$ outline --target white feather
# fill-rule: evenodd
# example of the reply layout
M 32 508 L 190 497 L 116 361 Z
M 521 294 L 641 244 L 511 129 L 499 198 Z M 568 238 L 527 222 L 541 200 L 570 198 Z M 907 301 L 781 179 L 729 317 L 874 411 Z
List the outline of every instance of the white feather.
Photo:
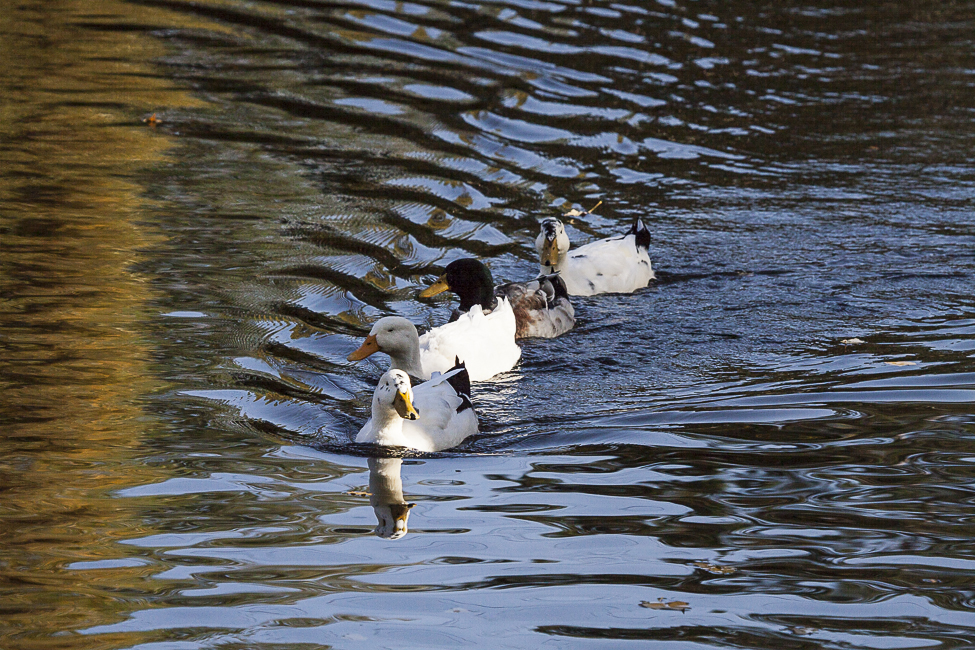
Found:
M 456 357 L 465 362 L 471 381 L 484 381 L 498 374 L 511 370 L 520 358 L 521 349 L 515 342 L 516 321 L 510 302 L 506 299 L 499 299 L 497 308 L 485 315 L 480 305 L 475 305 L 467 312 L 454 321 L 433 329 L 419 337 L 420 357 L 424 379 L 429 378 L 432 372 L 445 372 L 454 366 Z
M 636 235 L 630 234 L 602 239 L 570 251 L 570 242 L 561 222 L 553 219 L 557 233 L 558 260 L 553 265 L 540 265 L 541 273 L 559 272 L 570 295 L 588 296 L 603 293 L 630 293 L 646 286 L 654 276 L 648 249 L 636 245 Z M 543 231 L 536 240 L 536 248 L 541 255 L 547 234 Z
M 377 351 L 390 355 L 390 368 L 400 369 L 419 379 L 430 379 L 435 372 L 445 372 L 453 367 L 458 359 L 466 364 L 471 381 L 483 381 L 512 368 L 520 358 L 521 350 L 514 341 L 516 327 L 515 318 L 509 300 L 499 300 L 498 306 L 486 316 L 477 304 L 457 320 L 433 329 L 419 338 L 415 325 L 403 317 L 389 316 L 377 320 L 361 349 L 349 355 L 349 360 L 359 360 Z
M 437 451 L 456 446 L 469 436 L 478 431 L 477 417 L 470 405 L 458 412 L 465 401 L 446 380 L 452 374 L 440 375 L 427 382 L 411 387 L 407 373 L 392 368 L 381 377 L 372 401 L 372 416 L 356 436 L 356 442 L 405 447 L 423 451 Z M 408 393 L 418 415 L 416 421 L 401 418 L 393 406 L 398 389 Z

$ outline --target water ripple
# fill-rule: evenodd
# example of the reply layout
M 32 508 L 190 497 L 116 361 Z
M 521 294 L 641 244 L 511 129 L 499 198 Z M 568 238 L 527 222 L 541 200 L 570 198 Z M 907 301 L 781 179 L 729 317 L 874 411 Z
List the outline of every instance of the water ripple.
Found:
M 517 0 L 452 1 L 107 0 L 95 10 L 81 2 L 13 6 L 6 16 L 4 155 L 0 327 L 5 345 L 2 549 L 3 648 L 61 645 L 66 633 L 104 647 L 181 648 L 377 647 L 407 636 L 432 647 L 577 645 L 724 648 L 969 647 L 975 625 L 972 572 L 975 303 L 972 298 L 973 23 L 969 7 L 947 3 L 827 7 L 733 3 Z M 577 327 L 558 339 L 525 341 L 519 366 L 474 391 L 482 431 L 456 449 L 437 454 L 395 453 L 353 443 L 385 359 L 346 360 L 379 316 L 401 313 L 424 330 L 446 321 L 455 299 L 420 300 L 417 293 L 454 258 L 480 256 L 499 282 L 534 277 L 538 220 L 600 203 L 596 212 L 564 218 L 574 245 L 625 232 L 637 217 L 649 225 L 656 282 L 633 294 L 576 298 Z M 408 512 L 408 533 L 397 540 L 376 535 L 383 507 Z

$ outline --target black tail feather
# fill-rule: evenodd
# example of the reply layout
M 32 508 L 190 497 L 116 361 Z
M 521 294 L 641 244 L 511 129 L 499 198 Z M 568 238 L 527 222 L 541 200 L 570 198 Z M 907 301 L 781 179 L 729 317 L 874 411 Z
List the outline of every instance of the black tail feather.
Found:
M 463 400 L 461 405 L 457 409 L 458 414 L 468 408 L 473 409 L 473 405 L 470 397 L 471 393 L 471 384 L 469 375 L 465 363 L 461 361 L 455 355 L 455 366 L 450 369 L 451 370 L 462 368 L 463 370 L 446 379 L 447 382 Z
M 650 232 L 638 217 L 636 217 L 631 228 L 627 233 L 627 235 L 635 235 L 636 241 L 636 246 L 639 248 L 643 248 L 648 250 L 651 242 L 651 234 Z

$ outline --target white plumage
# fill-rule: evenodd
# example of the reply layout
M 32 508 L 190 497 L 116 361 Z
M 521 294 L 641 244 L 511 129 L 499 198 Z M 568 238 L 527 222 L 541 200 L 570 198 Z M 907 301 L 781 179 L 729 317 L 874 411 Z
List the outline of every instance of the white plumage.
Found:
M 477 305 L 454 321 L 433 329 L 419 337 L 415 326 L 405 318 L 392 316 L 379 319 L 360 348 L 349 355 L 349 360 L 359 360 L 381 350 L 390 356 L 390 367 L 403 370 L 418 379 L 429 380 L 434 372 L 445 372 L 451 369 L 458 359 L 466 364 L 471 381 L 483 381 L 512 368 L 520 358 L 521 350 L 514 342 L 516 323 L 510 302 L 501 299 L 497 308 L 486 316 Z
M 412 388 L 408 375 L 403 370 L 391 369 L 380 378 L 372 400 L 372 416 L 356 436 L 356 442 L 412 448 L 421 451 L 437 451 L 456 446 L 469 436 L 478 431 L 478 421 L 469 397 L 459 392 L 448 380 L 456 375 L 465 372 L 463 368 L 456 368 L 450 372 L 435 377 L 431 380 Z
M 626 234 L 599 240 L 570 251 L 570 242 L 560 219 L 548 218 L 541 222 L 541 231 L 536 240 L 536 248 L 540 256 L 540 273 L 545 274 L 558 271 L 570 295 L 587 296 L 602 293 L 629 293 L 644 287 L 655 277 L 649 255 L 650 233 L 638 218 Z
M 521 348 L 515 343 L 516 321 L 510 301 L 501 298 L 497 307 L 486 315 L 478 304 L 463 313 L 454 321 L 432 329 L 419 338 L 420 355 L 424 371 L 445 371 L 453 367 L 457 358 L 466 364 L 471 381 L 482 381 L 512 369 L 521 357 Z

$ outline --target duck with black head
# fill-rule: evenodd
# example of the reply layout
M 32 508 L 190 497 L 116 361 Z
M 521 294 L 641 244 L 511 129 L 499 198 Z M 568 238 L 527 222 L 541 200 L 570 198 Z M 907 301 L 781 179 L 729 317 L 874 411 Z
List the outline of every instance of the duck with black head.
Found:
M 503 305 L 510 305 L 516 323 L 515 338 L 543 337 L 550 338 L 557 336 L 571 329 L 575 322 L 574 312 L 565 284 L 557 274 L 543 275 L 529 282 L 511 283 L 495 287 L 493 277 L 489 269 L 480 260 L 466 258 L 451 262 L 436 283 L 421 293 L 421 297 L 430 297 L 449 290 L 458 296 L 461 305 L 452 312 L 451 321 L 478 306 L 487 315 Z

